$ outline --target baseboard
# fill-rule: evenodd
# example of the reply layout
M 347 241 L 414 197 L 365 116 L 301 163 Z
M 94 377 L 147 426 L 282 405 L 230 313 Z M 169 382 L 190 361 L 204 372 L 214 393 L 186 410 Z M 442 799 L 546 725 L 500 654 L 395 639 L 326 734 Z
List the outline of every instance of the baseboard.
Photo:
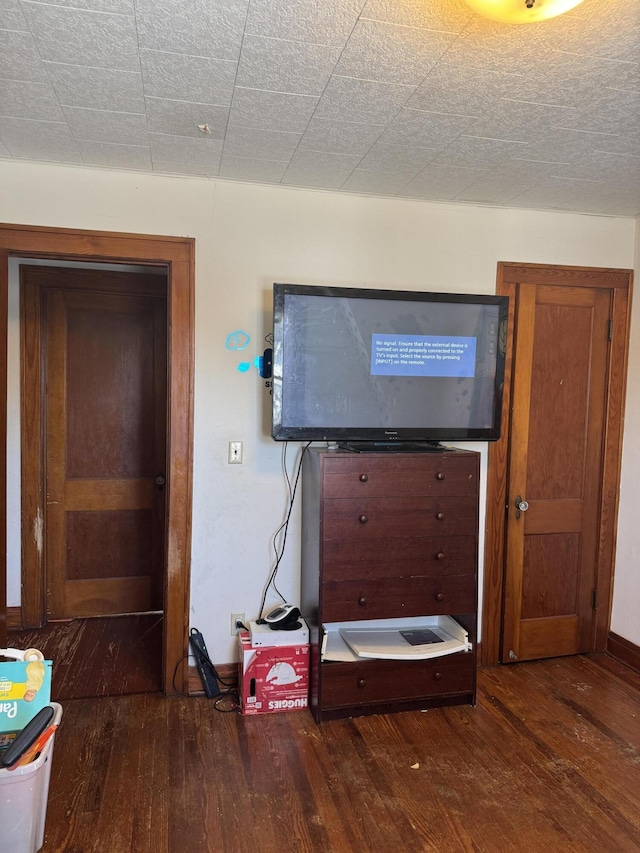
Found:
M 21 606 L 16 606 L 12 607 L 7 607 L 6 613 L 7 623 L 7 630 L 18 630 L 22 628 L 22 615 Z
M 238 683 L 238 664 L 222 664 L 220 665 L 215 665 L 216 671 L 220 679 L 224 681 L 227 686 L 225 689 L 232 688 L 236 688 Z M 188 676 L 188 695 L 193 696 L 204 695 L 204 691 L 198 670 L 195 665 L 189 665 Z
M 612 632 L 610 632 L 607 639 L 607 644 L 606 653 L 610 656 L 637 672 L 640 672 L 640 647 Z

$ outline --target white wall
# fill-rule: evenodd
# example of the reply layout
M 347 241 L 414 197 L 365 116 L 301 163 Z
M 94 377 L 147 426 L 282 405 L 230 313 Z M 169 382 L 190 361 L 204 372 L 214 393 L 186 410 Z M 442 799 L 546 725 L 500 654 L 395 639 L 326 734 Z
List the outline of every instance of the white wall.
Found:
M 616 562 L 611 630 L 635 644 L 640 646 L 640 527 L 638 522 L 640 469 L 640 443 L 638 439 L 640 432 L 640 297 L 636 290 L 631 316 L 631 334 L 627 383 L 627 396 L 625 416 Z M 634 273 L 636 289 L 640 286 L 640 216 L 636 221 L 636 231 Z
M 253 367 L 244 374 L 237 369 L 239 361 L 251 361 L 265 349 L 264 335 L 269 331 L 271 286 L 273 281 L 494 293 L 497 261 L 509 261 L 631 268 L 636 228 L 634 220 L 381 199 L 293 189 L 0 161 L 0 222 L 196 237 L 196 354 L 191 624 L 203 632 L 211 656 L 220 663 L 235 659 L 235 648 L 229 633 L 230 612 L 244 611 L 249 619 L 256 617 L 264 584 L 273 562 L 272 535 L 285 516 L 286 492 L 281 463 L 282 446 L 269 439 L 269 393 Z M 279 589 L 295 604 L 299 587 L 299 505 L 293 515 L 287 549 L 278 577 Z M 619 610 L 616 600 L 614 631 L 638 643 L 634 614 Z M 631 564 L 621 560 L 615 590 L 640 587 Z M 228 333 L 237 330 L 247 332 L 252 341 L 242 354 L 224 347 Z M 227 465 L 227 442 L 233 438 L 244 441 L 244 465 Z M 640 538 L 629 506 L 624 534 L 640 549 Z M 629 453 L 625 484 L 637 479 L 640 457 Z M 630 380 L 628 412 L 635 406 L 640 420 L 640 389 Z M 482 445 L 484 478 L 486 448 Z

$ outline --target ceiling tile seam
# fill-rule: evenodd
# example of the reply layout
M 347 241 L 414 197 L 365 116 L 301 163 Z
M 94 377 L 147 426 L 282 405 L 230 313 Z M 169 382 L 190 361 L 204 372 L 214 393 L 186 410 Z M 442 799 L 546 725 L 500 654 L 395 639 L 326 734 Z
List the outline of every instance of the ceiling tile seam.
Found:
M 399 197 L 413 181 L 417 180 L 433 163 L 442 152 L 435 153 L 433 158 L 422 167 L 397 190 L 394 196 Z M 462 174 L 462 170 L 469 168 L 467 167 L 448 166 L 454 170 L 460 170 L 460 174 Z M 472 184 L 469 184 L 459 192 L 464 192 Z M 383 170 L 382 174 L 389 174 L 393 176 L 394 172 L 384 172 Z M 426 196 L 415 196 L 415 198 L 424 198 L 428 200 Z M 474 178 L 471 183 L 475 183 L 480 178 Z M 485 175 L 492 170 L 488 169 L 484 174 Z M 370 172 L 374 170 L 366 170 Z
M 568 183 L 583 184 L 597 184 L 601 185 L 605 182 L 599 179 L 581 178 L 574 177 L 562 175 L 556 175 L 551 173 L 547 176 L 555 180 L 559 180 L 564 181 Z
M 388 80 L 382 80 L 378 78 L 372 78 L 360 76 L 341 74 L 332 73 L 330 79 L 340 79 L 356 81 L 386 86 L 392 86 L 399 89 L 410 89 L 412 94 L 414 93 L 424 80 L 419 84 L 412 84 L 398 83 Z
M 562 103 L 552 103 L 541 101 L 531 101 L 523 99 L 503 97 L 502 96 L 497 99 L 500 103 L 503 101 L 509 103 L 525 104 L 535 106 L 549 107 L 555 109 L 571 110 L 578 113 L 578 108 L 569 106 L 569 105 Z
M 299 45 L 306 45 L 313 47 L 335 48 L 339 47 L 339 43 L 325 42 L 303 39 L 287 38 L 276 36 L 270 36 L 257 32 L 251 32 L 244 29 L 243 36 L 242 44 L 245 37 L 260 39 L 273 42 L 282 42 Z M 351 37 L 353 30 L 347 38 L 344 44 L 346 44 Z M 322 0 L 317 1 L 322 3 Z
M 138 48 L 137 54 L 138 70 L 140 82 L 143 101 L 145 105 L 145 120 L 147 135 L 147 149 L 152 173 L 154 169 L 154 157 L 151 142 L 151 132 L 149 124 L 149 119 L 146 101 L 147 96 L 146 87 L 145 76 L 143 72 L 141 58 L 142 54 L 142 50 L 140 42 L 139 19 L 136 10 L 135 0 L 131 0 L 134 13 L 134 24 L 137 48 Z
M 598 131 L 586 130 L 579 128 L 575 128 L 553 124 L 549 126 L 551 130 L 563 130 L 578 134 L 582 134 L 586 136 L 590 135 L 594 137 L 598 136 L 603 137 L 611 137 L 617 139 L 623 138 L 619 134 L 609 133 L 605 131 Z
M 223 157 L 232 157 L 235 159 L 244 160 L 253 162 L 254 161 L 269 163 L 287 164 L 289 161 L 275 158 L 271 158 L 251 156 L 251 157 L 245 155 L 231 154 L 227 153 L 226 156 L 223 152 Z
M 482 135 L 467 133 L 463 133 L 457 138 L 482 140 L 490 142 L 502 142 L 506 144 L 527 146 L 531 143 L 520 140 L 503 139 Z
M 88 14 L 109 17 L 116 17 L 126 19 L 136 19 L 135 11 L 131 14 L 127 14 L 123 12 L 114 12 L 103 10 L 76 7 L 59 3 L 38 2 L 38 0 L 19 0 L 21 6 L 41 7 L 46 9 L 51 8 L 63 10 L 66 12 L 79 12 L 83 15 Z
M 343 56 L 349 42 L 357 26 L 359 18 L 367 4 L 368 0 L 364 0 L 351 28 L 343 43 L 332 69 L 327 75 L 326 81 L 321 93 L 319 94 L 314 108 L 302 132 L 300 140 L 292 153 L 287 166 L 279 182 L 283 182 L 290 167 L 298 151 L 306 149 L 300 149 L 300 143 L 308 130 L 311 123 L 314 118 L 325 118 L 317 114 L 318 108 L 330 82 L 333 78 L 336 70 Z M 372 144 L 375 144 L 386 129 L 387 126 L 381 128 L 380 132 Z M 341 189 L 344 183 L 337 189 Z
M 637 88 L 633 89 L 627 88 L 620 88 L 612 86 L 607 86 L 603 87 L 603 89 L 614 92 L 619 92 L 625 94 L 640 94 L 640 84 Z
M 426 73 L 413 89 L 411 93 L 399 107 L 395 114 L 389 120 L 369 150 L 379 141 L 381 137 L 390 127 L 395 121 L 403 110 L 412 110 L 416 112 L 430 112 L 428 111 L 421 111 L 407 106 L 408 102 L 425 83 L 429 76 L 440 64 L 444 58 L 452 49 L 454 45 L 468 28 L 473 17 L 474 16 L 470 16 L 466 23 L 454 37 L 446 49 Z M 343 189 L 346 183 L 360 165 L 367 155 L 365 153 L 359 162 L 338 189 Z M 400 194 L 417 175 L 400 188 L 395 194 L 396 196 Z M 449 142 L 449 145 L 457 139 L 461 133 Z M 454 115 L 456 114 L 442 113 L 440 115 Z M 469 118 L 480 118 L 481 116 L 473 116 Z
M 266 36 L 259 32 L 252 32 L 251 25 L 247 26 L 249 15 L 249 10 L 252 0 L 248 0 L 247 7 L 247 13 L 243 30 L 243 43 L 245 35 L 256 38 L 262 38 L 277 41 L 285 41 L 298 44 L 305 44 L 322 47 L 330 47 L 334 48 L 339 47 L 341 41 L 329 42 L 327 43 L 310 41 L 303 39 L 283 39 L 278 37 Z M 365 8 L 369 0 L 361 0 L 357 13 L 354 17 L 353 25 L 347 34 L 342 38 L 343 50 L 351 37 Z M 320 4 L 324 0 L 315 0 Z
M 640 154 L 624 153 L 617 152 L 613 151 L 608 151 L 604 149 L 594 149 L 593 153 L 598 154 L 605 154 L 609 156 L 621 157 L 622 158 L 628 158 L 637 159 L 640 163 Z
M 147 151 L 149 146 L 132 143 L 119 143 L 107 141 L 103 141 L 94 139 L 78 138 L 75 141 L 82 142 L 86 142 L 98 144 L 105 147 L 128 148 L 138 149 L 142 151 Z
M 567 166 L 575 165 L 569 161 L 549 160 L 542 160 L 531 157 L 513 157 L 509 159 L 513 162 L 534 163 L 543 165 L 556 166 L 558 165 Z
M 67 121 L 47 119 L 39 119 L 23 118 L 23 117 L 0 114 L 0 118 L 7 118 L 36 125 L 43 125 L 47 124 L 56 125 L 60 125 L 64 127 L 68 127 Z
M 405 106 L 403 109 L 410 112 L 420 113 L 426 115 L 442 116 L 463 118 L 467 118 L 474 120 L 481 118 L 486 111 L 480 111 L 476 114 L 445 112 L 433 110 L 426 110 L 415 107 Z
M 56 60 L 42 60 L 45 66 L 51 65 L 56 67 L 60 66 L 71 69 L 78 68 L 102 71 L 114 71 L 123 74 L 137 75 L 139 72 L 121 68 L 108 68 L 104 66 L 87 64 L 63 62 Z
M 134 115 L 142 117 L 146 117 L 146 112 L 135 112 L 128 110 L 120 109 L 122 110 L 111 110 L 102 108 L 81 106 L 72 104 L 64 104 L 60 102 L 60 106 L 64 109 L 74 110 L 89 113 L 104 113 L 116 115 Z
M 153 54 L 161 55 L 165 56 L 182 57 L 190 59 L 199 59 L 214 63 L 221 65 L 235 66 L 237 68 L 240 60 L 222 59 L 197 53 L 193 53 L 165 50 L 160 50 L 156 48 L 149 48 L 139 47 L 138 52 L 138 58 L 140 59 L 142 55 Z
M 638 62 L 630 60 L 625 60 L 602 56 L 597 54 L 563 50 L 562 48 L 554 48 L 551 52 L 583 59 L 586 58 L 605 63 L 634 66 L 638 65 Z
M 251 0 L 248 0 L 242 25 L 242 35 L 240 42 L 238 56 L 236 63 L 234 78 L 231 91 L 231 98 L 229 104 L 229 110 L 222 140 L 220 160 L 218 167 L 218 172 L 223 158 L 225 154 L 225 150 L 227 143 L 227 136 L 230 126 L 230 121 L 234 105 L 234 101 L 236 96 L 236 87 L 238 76 L 245 40 L 247 33 L 247 25 Z
M 407 100 L 403 104 L 381 132 L 376 141 L 377 142 L 384 133 L 393 123 L 400 113 L 404 110 L 427 114 L 452 116 L 457 114 L 442 113 L 420 110 L 406 106 Z M 398 190 L 395 194 L 396 196 L 403 192 L 404 189 L 423 172 L 432 161 L 430 161 L 402 186 Z M 360 165 L 369 152 L 366 152 L 358 163 L 340 186 L 340 189 L 342 189 L 351 176 Z M 450 140 L 445 149 L 440 149 L 440 153 L 445 150 L 463 134 L 460 132 Z M 457 117 L 466 118 L 473 120 L 481 116 L 468 116 L 460 113 Z M 414 89 L 414 93 L 424 82 L 428 76 L 428 73 L 421 83 Z M 428 146 L 413 146 L 429 150 Z M 375 141 L 369 150 L 376 144 Z M 432 160 L 439 156 L 436 154 Z M 430 69 L 430 72 L 434 69 Z M 389 174 L 395 174 L 392 172 Z
M 143 101 L 159 101 L 180 104 L 188 104 L 193 106 L 212 107 L 218 107 L 224 109 L 229 110 L 230 108 L 228 103 L 218 103 L 214 101 L 208 102 L 196 101 L 192 101 L 179 98 L 170 98 L 157 95 L 146 95 L 143 90 Z
M 246 86 L 234 85 L 234 91 L 259 92 L 264 92 L 277 95 L 293 96 L 302 98 L 306 98 L 310 100 L 318 100 L 319 96 L 315 95 L 311 95 L 304 93 L 289 92 L 284 90 L 263 88 L 252 86 Z
M 40 60 L 43 71 L 54 94 L 60 110 L 65 117 L 65 122 L 50 122 L 53 124 L 58 124 L 66 128 L 69 132 L 71 138 L 74 142 L 76 146 L 77 152 L 84 164 L 85 162 L 84 157 L 81 151 L 76 138 L 70 126 L 53 79 L 51 77 L 45 61 L 42 56 L 36 37 L 31 28 L 30 23 L 25 14 L 25 20 L 34 49 Z M 47 4 L 31 3 L 31 5 L 36 6 L 49 5 Z M 21 4 L 26 2 L 29 6 L 29 0 L 20 0 Z M 65 7 L 56 7 L 59 8 L 67 8 Z
M 423 31 L 438 33 L 446 35 L 457 36 L 462 30 L 443 30 L 431 27 L 421 27 L 417 25 L 403 24 L 392 21 L 386 21 L 383 19 L 373 17 L 365 15 L 360 15 L 359 20 L 382 24 L 386 27 L 394 27 L 398 29 L 413 30 L 418 32 Z

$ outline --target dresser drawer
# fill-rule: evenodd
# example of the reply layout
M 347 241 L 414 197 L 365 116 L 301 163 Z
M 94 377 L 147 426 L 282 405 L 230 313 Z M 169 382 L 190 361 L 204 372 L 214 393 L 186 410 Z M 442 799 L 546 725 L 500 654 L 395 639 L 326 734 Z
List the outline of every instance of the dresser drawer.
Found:
M 391 660 L 377 660 L 350 662 L 326 662 L 321 665 L 321 697 L 323 709 L 441 696 L 472 692 L 474 683 L 474 656 L 470 651 L 437 658 L 419 661 Z
M 375 538 L 371 536 L 367 538 L 347 539 L 328 539 L 323 542 L 323 581 L 396 577 L 409 575 L 426 575 L 437 577 L 454 574 L 474 575 L 476 571 L 477 545 L 475 536 L 432 536 Z
M 324 465 L 323 486 L 325 498 L 334 497 L 448 495 L 475 495 L 478 487 L 476 465 L 470 466 L 468 458 L 459 457 L 443 452 L 435 455 L 413 456 L 408 460 L 398 453 L 391 456 L 370 455 L 342 456 L 326 459 Z
M 320 609 L 322 622 L 336 622 L 363 619 L 374 619 L 471 613 L 476 611 L 476 575 L 454 575 L 439 578 L 425 577 L 400 577 L 370 580 L 331 581 L 322 584 Z
M 341 499 L 327 499 L 324 503 L 322 530 L 322 539 L 354 538 L 358 539 L 386 537 L 437 535 L 443 536 L 456 535 L 474 535 L 477 528 L 477 501 L 475 497 L 416 497 Z

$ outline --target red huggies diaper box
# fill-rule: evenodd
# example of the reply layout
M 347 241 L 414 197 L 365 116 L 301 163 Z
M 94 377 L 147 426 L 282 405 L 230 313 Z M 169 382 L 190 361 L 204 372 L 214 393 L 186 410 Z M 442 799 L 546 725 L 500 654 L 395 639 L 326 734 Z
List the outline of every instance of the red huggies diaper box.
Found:
M 304 709 L 308 707 L 309 681 L 309 645 L 273 646 L 252 646 L 250 634 L 242 631 L 239 635 L 239 684 L 241 711 L 243 715 L 251 715 Z

